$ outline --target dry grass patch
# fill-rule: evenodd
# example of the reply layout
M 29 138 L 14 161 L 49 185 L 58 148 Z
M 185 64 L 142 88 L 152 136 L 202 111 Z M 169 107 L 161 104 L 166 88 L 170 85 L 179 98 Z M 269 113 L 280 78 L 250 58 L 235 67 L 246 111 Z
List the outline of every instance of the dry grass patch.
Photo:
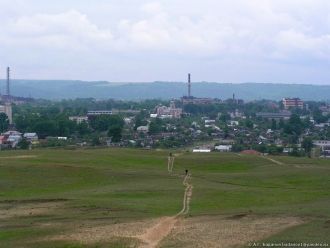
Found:
M 287 228 L 302 224 L 303 222 L 300 218 L 292 217 L 262 217 L 254 216 L 236 215 L 238 216 L 224 217 L 196 217 L 183 219 L 173 230 L 171 234 L 160 245 L 160 247 L 193 247 L 197 248 L 212 247 L 222 247 L 226 248 L 235 247 L 239 247 L 254 241 L 262 240 Z
M 18 203 L 1 203 L 0 206 L 0 220 L 1 220 L 20 217 L 29 217 L 38 216 L 51 213 L 58 209 L 62 207 L 64 203 L 60 201 L 59 202 L 53 201 L 51 202 L 40 202 Z
M 138 242 L 138 237 L 143 235 L 146 230 L 156 225 L 160 222 L 162 218 L 157 219 L 153 219 L 140 221 L 136 222 L 126 223 L 113 224 L 105 225 L 107 224 L 98 225 L 94 223 L 87 224 L 83 227 L 78 227 L 71 232 L 62 233 L 62 234 L 48 238 L 48 240 L 57 241 L 68 241 L 77 242 L 84 245 L 88 245 L 102 243 L 110 242 L 119 238 L 123 238 L 134 239 Z

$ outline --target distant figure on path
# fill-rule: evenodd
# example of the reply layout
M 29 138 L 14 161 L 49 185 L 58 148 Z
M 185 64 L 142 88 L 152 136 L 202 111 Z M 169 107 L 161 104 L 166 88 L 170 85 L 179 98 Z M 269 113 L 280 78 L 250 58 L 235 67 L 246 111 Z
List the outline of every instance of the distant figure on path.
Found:
M 187 176 L 188 174 L 188 170 L 186 168 L 185 173 Z

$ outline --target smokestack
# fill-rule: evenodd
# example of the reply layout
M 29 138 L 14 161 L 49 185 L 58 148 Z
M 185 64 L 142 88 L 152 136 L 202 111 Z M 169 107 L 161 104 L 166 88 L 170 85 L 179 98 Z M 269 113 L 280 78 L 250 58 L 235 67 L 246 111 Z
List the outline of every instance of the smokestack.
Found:
M 10 96 L 10 67 L 7 67 L 7 90 L 6 88 L 7 91 L 6 92 L 7 96 Z
M 188 77 L 188 96 L 190 99 L 191 95 L 191 75 L 189 72 Z

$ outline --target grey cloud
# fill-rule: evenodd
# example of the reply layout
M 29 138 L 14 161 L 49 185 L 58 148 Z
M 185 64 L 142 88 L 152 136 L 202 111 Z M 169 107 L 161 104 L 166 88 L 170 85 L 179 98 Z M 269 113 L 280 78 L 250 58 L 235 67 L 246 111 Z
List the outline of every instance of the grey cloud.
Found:
M 233 81 L 273 81 L 274 79 L 286 82 L 288 80 L 296 81 L 313 79 L 313 73 L 309 76 L 302 78 L 298 68 L 306 71 L 306 63 L 311 67 L 308 71 L 318 73 L 318 78 L 322 75 L 323 82 L 327 82 L 326 71 L 318 64 L 330 62 L 330 19 L 329 15 L 330 3 L 324 0 L 234 0 L 206 0 L 202 1 L 172 0 L 146 1 L 142 0 L 132 1 L 86 1 L 58 1 L 54 3 L 32 0 L 27 1 L 21 0 L 8 1 L 0 0 L 0 14 L 9 13 L 4 16 L 4 25 L 0 32 L 0 55 L 16 66 L 24 73 L 29 72 L 29 76 L 37 77 L 42 73 L 43 77 L 58 78 L 67 76 L 79 79 L 104 79 L 122 81 L 129 80 L 140 81 L 153 79 L 164 80 L 164 74 L 161 67 L 174 65 L 173 80 L 177 80 L 177 75 L 190 67 L 196 71 L 200 78 Z M 288 68 L 291 66 L 296 75 L 283 74 L 279 77 L 274 71 L 282 70 L 284 63 Z M 140 74 L 140 79 L 130 76 L 139 66 L 141 60 L 147 64 L 139 69 L 147 71 Z M 72 72 L 60 75 L 62 70 L 69 62 L 72 66 Z M 234 66 L 238 70 L 234 76 L 229 74 L 228 66 Z M 91 74 L 96 69 L 100 69 L 98 78 Z M 42 58 L 56 62 L 45 65 Z M 207 65 L 211 68 L 218 68 L 217 73 L 204 67 Z M 110 75 L 109 70 L 114 70 L 116 76 Z M 261 69 L 272 73 L 259 73 Z M 30 61 L 29 67 L 23 65 Z M 16 3 L 16 8 L 11 7 Z

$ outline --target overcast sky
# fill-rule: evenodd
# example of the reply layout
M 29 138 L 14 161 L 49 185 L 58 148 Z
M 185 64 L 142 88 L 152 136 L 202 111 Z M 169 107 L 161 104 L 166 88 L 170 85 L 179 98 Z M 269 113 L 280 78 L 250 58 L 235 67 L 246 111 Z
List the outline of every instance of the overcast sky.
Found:
M 36 0 L 0 0 L 0 77 L 4 78 L 6 65 L 12 66 L 13 78 L 38 79 L 57 79 L 104 80 L 117 82 L 170 81 L 185 81 L 187 72 L 192 72 L 193 81 L 225 82 L 230 83 L 253 82 L 330 84 L 330 0 L 149 0 L 58 0 L 54 1 Z

